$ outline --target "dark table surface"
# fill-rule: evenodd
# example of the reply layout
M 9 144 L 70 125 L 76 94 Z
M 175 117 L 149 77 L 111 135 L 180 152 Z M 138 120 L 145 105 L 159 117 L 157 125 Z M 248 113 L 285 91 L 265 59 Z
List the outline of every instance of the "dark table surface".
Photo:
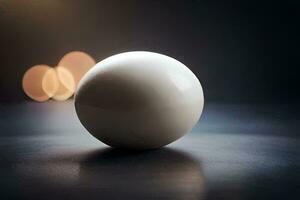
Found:
M 91 136 L 82 126 L 78 120 L 75 113 L 72 100 L 65 102 L 55 102 L 51 101 L 44 103 L 27 102 L 8 104 L 0 103 L 0 168 L 0 199 L 137 199 L 234 199 L 300 199 L 299 193 L 300 187 L 300 150 L 297 124 L 299 120 L 290 114 L 286 106 L 271 106 L 227 105 L 207 104 L 201 119 L 192 131 L 184 137 L 162 149 L 142 152 L 133 152 L 109 148 Z

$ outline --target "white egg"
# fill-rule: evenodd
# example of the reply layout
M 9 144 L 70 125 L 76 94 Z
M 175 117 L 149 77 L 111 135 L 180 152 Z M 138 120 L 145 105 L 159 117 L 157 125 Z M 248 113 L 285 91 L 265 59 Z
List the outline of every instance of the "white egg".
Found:
M 183 64 L 175 59 L 161 54 L 141 51 L 128 52 L 115 55 L 103 60 L 85 74 L 79 83 L 75 98 L 75 105 L 77 114 L 84 127 L 95 137 L 107 145 L 114 147 L 137 149 L 149 149 L 161 147 L 174 141 L 190 131 L 197 122 L 202 112 L 204 103 L 203 91 L 200 83 L 196 76 Z

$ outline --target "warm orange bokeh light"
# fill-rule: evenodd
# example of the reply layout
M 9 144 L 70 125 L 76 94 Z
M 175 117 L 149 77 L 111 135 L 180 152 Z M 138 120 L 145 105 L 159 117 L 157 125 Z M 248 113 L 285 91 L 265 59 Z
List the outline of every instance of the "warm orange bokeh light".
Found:
M 74 52 L 67 53 L 60 61 L 57 67 L 53 68 L 47 65 L 36 65 L 27 70 L 23 77 L 22 84 L 23 89 L 27 96 L 28 96 L 34 100 L 42 102 L 47 100 L 52 97 L 54 99 L 59 101 L 63 101 L 68 99 L 74 94 L 76 87 L 78 83 L 82 77 L 90 68 L 94 66 L 96 62 L 91 56 L 86 53 L 78 51 L 72 51 Z
M 67 53 L 60 61 L 58 65 L 67 69 L 71 72 L 74 78 L 75 84 L 76 87 L 78 83 L 83 75 L 91 68 L 96 64 L 95 60 L 89 55 L 86 53 L 78 51 L 72 51 L 74 52 Z
M 59 86 L 58 89 L 52 98 L 59 101 L 63 101 L 68 99 L 69 98 L 74 94 L 75 90 L 75 82 L 72 73 L 64 67 L 58 66 L 59 67 L 55 67 L 56 76 L 57 76 L 59 82 Z
M 52 68 L 50 68 L 45 74 L 42 81 L 42 87 L 44 91 L 49 97 L 53 97 L 54 93 L 55 94 L 59 87 L 59 83 L 55 70 Z
M 55 84 L 56 77 L 53 77 L 53 72 L 51 72 L 51 67 L 50 67 L 46 65 L 36 65 L 27 70 L 23 77 L 22 84 L 23 89 L 26 95 L 33 99 L 34 100 L 41 102 L 48 100 L 56 91 L 58 86 L 57 82 L 57 80 Z

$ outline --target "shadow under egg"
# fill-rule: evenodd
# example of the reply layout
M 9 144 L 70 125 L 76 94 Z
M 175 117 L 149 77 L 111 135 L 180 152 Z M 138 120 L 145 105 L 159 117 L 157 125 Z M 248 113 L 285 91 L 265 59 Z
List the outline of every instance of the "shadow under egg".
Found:
M 82 189 L 85 188 L 89 196 L 89 199 L 164 199 L 201 199 L 204 185 L 200 164 L 189 156 L 181 152 L 165 148 L 159 150 L 138 152 L 134 151 L 126 151 L 119 149 L 110 148 L 92 152 L 80 162 L 78 186 Z

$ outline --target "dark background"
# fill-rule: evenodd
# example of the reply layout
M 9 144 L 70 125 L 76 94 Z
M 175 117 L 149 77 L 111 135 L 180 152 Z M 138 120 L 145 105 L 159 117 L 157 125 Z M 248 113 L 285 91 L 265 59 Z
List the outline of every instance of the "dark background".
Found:
M 1 101 L 21 101 L 27 99 L 21 89 L 21 80 L 24 73 L 30 66 L 43 63 L 54 66 L 65 53 L 75 50 L 81 50 L 90 54 L 98 61 L 117 53 L 136 50 L 143 50 L 152 51 L 168 55 L 179 60 L 188 66 L 199 78 L 203 86 L 207 102 L 280 104 L 295 103 L 299 100 L 299 91 L 297 81 L 298 74 L 296 56 L 298 50 L 296 45 L 299 3 L 286 1 L 239 1 L 233 2 L 225 1 L 221 3 L 213 1 L 182 0 L 174 1 L 124 1 L 46 0 L 0 0 L 0 81 Z
M 0 199 L 70 199 L 75 200 L 88 199 L 195 199 L 210 200 L 227 199 L 231 200 L 276 199 L 299 200 L 300 174 L 299 105 L 300 99 L 298 77 L 299 69 L 298 53 L 299 1 L 223 1 L 225 2 L 188 0 L 176 1 L 78 0 L 0 0 L 0 189 Z M 46 64 L 55 66 L 63 55 L 74 50 L 86 51 L 98 61 L 117 53 L 136 50 L 153 51 L 171 56 L 186 64 L 199 78 L 204 89 L 205 105 L 201 118 L 190 133 L 164 148 L 157 150 L 142 152 L 135 152 L 110 148 L 91 136 L 80 123 L 76 114 L 73 99 L 64 102 L 50 101 L 43 103 L 37 103 L 26 97 L 21 88 L 21 82 L 24 72 L 30 67 L 37 64 Z

